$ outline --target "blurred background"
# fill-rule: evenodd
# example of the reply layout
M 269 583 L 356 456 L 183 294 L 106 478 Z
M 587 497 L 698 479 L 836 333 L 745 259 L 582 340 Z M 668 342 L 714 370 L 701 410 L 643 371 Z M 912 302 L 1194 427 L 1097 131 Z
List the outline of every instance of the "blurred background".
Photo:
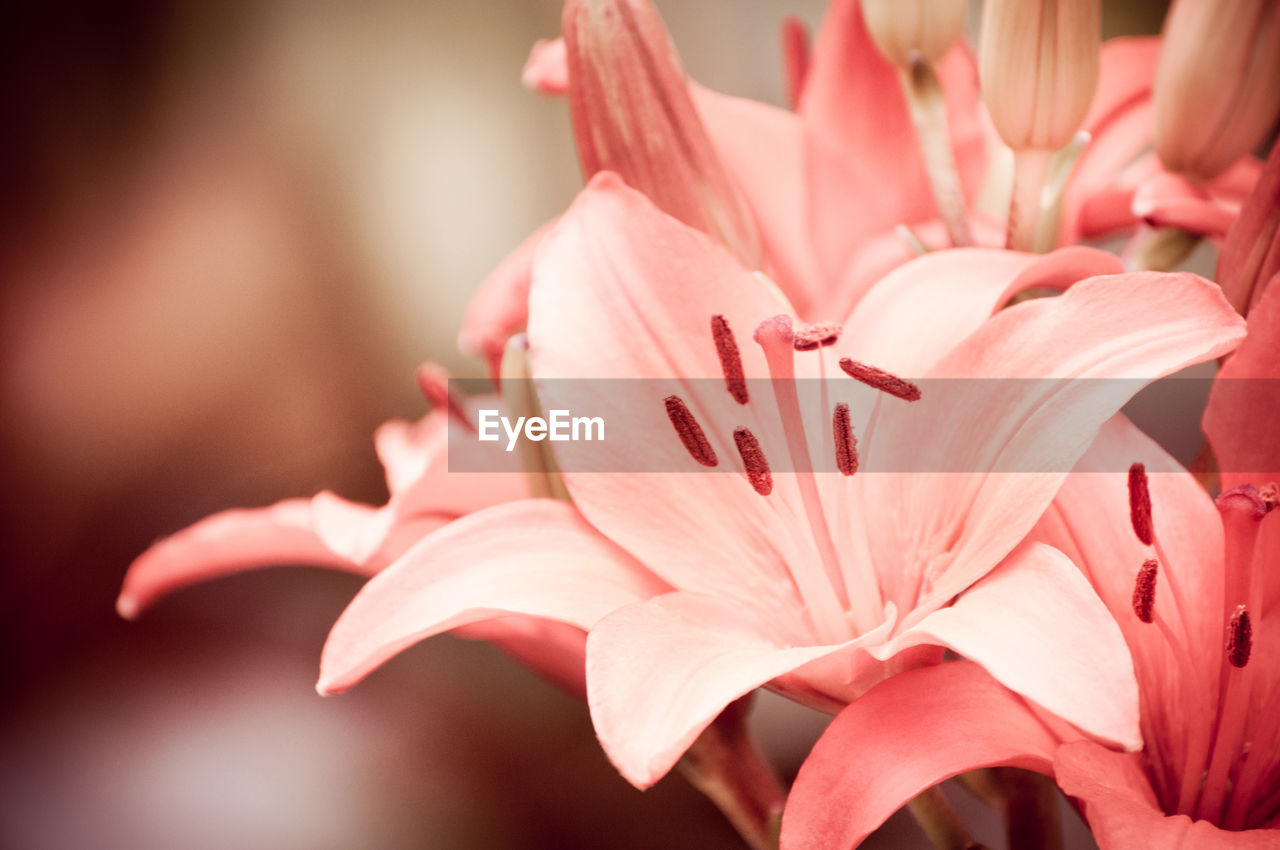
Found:
M 426 412 L 411 375 L 422 360 L 438 360 L 463 377 L 484 372 L 453 345 L 462 308 L 479 281 L 532 229 L 564 208 L 580 184 L 565 105 L 523 91 L 519 73 L 532 41 L 559 33 L 558 0 L 426 0 L 84 3 L 51 1 L 6 10 L 2 49 L 0 245 L 0 467 L 4 482 L 0 523 L 0 845 L 14 850 L 428 848 L 732 848 L 737 840 L 716 811 L 675 776 L 642 795 L 616 776 L 595 743 L 585 708 L 486 645 L 439 637 L 402 655 L 348 695 L 322 701 L 312 690 L 321 646 L 331 623 L 359 586 L 355 578 L 292 567 L 228 579 L 176 594 L 130 625 L 116 618 L 113 602 L 127 564 L 151 542 L 223 507 L 258 505 L 327 488 L 375 504 L 386 498 L 369 436 L 380 421 Z M 822 0 L 668 2 L 660 5 L 690 74 L 716 89 L 781 104 L 783 95 L 778 23 L 787 12 L 818 24 Z M 757 718 L 770 754 L 793 773 L 824 718 L 767 699 Z M 1108 4 L 1108 32 L 1156 31 L 1163 7 L 1143 2 L 1131 20 L 1122 5 Z M 878 846 L 909 846 L 922 840 L 912 824 L 894 821 Z

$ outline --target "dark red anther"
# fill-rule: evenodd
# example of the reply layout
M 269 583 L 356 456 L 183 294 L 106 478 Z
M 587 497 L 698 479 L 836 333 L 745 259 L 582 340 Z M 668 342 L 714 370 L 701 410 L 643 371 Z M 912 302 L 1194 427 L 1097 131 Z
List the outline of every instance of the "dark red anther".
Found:
M 672 395 L 665 398 L 665 403 L 667 414 L 683 445 L 696 462 L 704 466 L 713 467 L 718 464 L 717 456 L 698 423 L 683 401 L 678 396 Z
M 739 427 L 734 430 L 733 435 L 738 452 L 742 459 L 749 481 L 759 495 L 770 495 L 772 488 L 772 478 L 769 466 L 756 438 L 748 428 Z
M 1226 650 L 1229 662 L 1236 668 L 1244 668 L 1250 659 L 1252 638 L 1252 631 L 1251 622 L 1247 608 L 1243 605 L 1239 605 L 1230 620 L 1227 646 Z
M 840 324 L 832 322 L 820 322 L 803 326 L 795 329 L 794 334 L 793 344 L 796 351 L 809 351 L 834 344 L 839 338 L 842 328 Z
M 740 353 L 734 336 L 724 316 L 714 314 L 711 318 L 711 329 L 718 356 L 720 360 L 728 392 L 740 404 L 747 405 L 749 398 Z
M 1152 506 L 1144 463 L 1136 462 L 1131 465 L 1128 474 L 1128 485 L 1131 521 L 1134 532 L 1139 541 L 1145 545 L 1152 545 L 1153 541 Z
M 915 401 L 921 398 L 921 391 L 917 385 L 877 368 L 854 361 L 849 358 L 844 358 L 839 361 L 840 368 L 851 377 L 873 388 L 907 401 Z
M 837 466 L 840 472 L 848 477 L 857 472 L 859 461 L 857 450 L 857 442 L 853 432 L 848 404 L 841 402 L 836 405 L 833 415 L 833 431 Z
M 1158 570 L 1158 562 L 1154 559 L 1148 559 L 1143 564 L 1138 573 L 1132 597 L 1132 607 L 1139 620 L 1144 623 L 1153 623 L 1153 612 L 1156 590 Z

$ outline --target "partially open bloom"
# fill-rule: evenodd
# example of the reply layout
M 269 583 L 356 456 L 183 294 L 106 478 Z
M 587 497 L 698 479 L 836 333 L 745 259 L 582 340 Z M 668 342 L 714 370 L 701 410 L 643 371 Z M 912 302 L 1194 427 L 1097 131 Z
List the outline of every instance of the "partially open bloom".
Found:
M 1067 471 L 1019 472 L 1083 453 L 1092 431 L 1128 398 L 1121 382 L 1091 382 L 1082 396 L 1075 376 L 1151 378 L 1233 347 L 1241 325 L 1213 285 L 1188 275 L 1119 275 L 1115 259 L 1083 248 L 1045 258 L 977 249 L 923 257 L 881 282 L 842 325 L 801 326 L 784 299 L 702 235 L 657 212 L 644 198 L 605 173 L 594 180 L 537 253 L 531 290 L 530 353 L 543 404 L 556 407 L 561 378 L 651 378 L 651 387 L 601 404 L 621 457 L 646 459 L 653 473 L 561 470 L 574 503 L 597 533 L 616 545 L 614 572 L 638 561 L 676 590 L 618 608 L 593 627 L 588 640 L 587 679 L 593 718 L 607 752 L 628 779 L 642 787 L 662 776 L 701 730 L 731 701 L 764 684 L 817 706 L 835 710 L 895 671 L 938 660 L 944 646 L 979 661 L 998 679 L 1054 713 L 1117 745 L 1135 745 L 1132 670 L 1113 623 L 1069 561 L 1049 546 L 1019 546 Z M 323 658 L 321 689 L 341 690 L 416 638 L 437 631 L 452 608 L 438 597 L 430 618 L 403 613 L 405 590 L 424 581 L 410 563 L 390 568 L 366 587 L 335 626 Z M 553 541 L 527 554 L 526 541 L 481 512 L 469 523 L 476 545 L 526 553 L 503 569 L 538 570 L 549 588 L 566 587 Z M 1064 379 L 1046 394 L 1021 395 L 1000 382 L 937 388 L 919 398 L 902 376 Z M 857 458 L 905 464 L 925 452 L 950 473 L 857 473 Z M 992 313 L 1026 286 L 1071 286 L 1065 294 Z M 795 387 L 806 379 L 822 386 L 823 410 L 801 410 Z M 1067 408 L 1075 428 L 1048 427 Z M 1081 698 L 1101 682 L 1107 697 Z
M 1243 315 L 1248 316 L 1280 274 L 1280 145 L 1275 145 L 1269 156 L 1262 174 L 1245 203 L 1239 217 L 1229 230 L 1219 257 L 1216 278 L 1230 302 Z

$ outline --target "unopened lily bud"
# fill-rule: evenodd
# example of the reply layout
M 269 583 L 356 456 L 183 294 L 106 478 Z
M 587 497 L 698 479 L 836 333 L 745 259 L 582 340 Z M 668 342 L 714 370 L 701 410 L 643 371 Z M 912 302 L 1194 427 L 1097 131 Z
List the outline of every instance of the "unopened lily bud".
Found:
M 987 0 L 983 12 L 980 48 L 980 68 L 983 99 L 1001 137 L 1013 150 L 1057 150 L 1068 143 L 1081 125 L 1094 96 L 1099 70 L 1100 32 L 1100 0 Z
M 900 67 L 909 67 L 916 57 L 932 63 L 940 59 L 961 34 L 964 24 L 965 0 L 863 0 L 862 9 L 866 25 L 879 50 L 892 62 Z
M 661 18 L 649 0 L 568 0 L 564 8 L 563 27 L 568 68 L 568 95 L 580 161 L 586 178 L 602 170 L 614 171 L 668 214 L 724 243 L 748 268 L 760 268 L 761 250 L 754 219 L 718 157 L 690 98 L 687 82 Z
M 1280 113 L 1280 4 L 1273 0 L 1177 0 L 1167 17 L 1154 86 L 1156 151 L 1167 169 L 1205 180 L 1216 176 L 1242 156 L 1251 152 L 1265 137 Z

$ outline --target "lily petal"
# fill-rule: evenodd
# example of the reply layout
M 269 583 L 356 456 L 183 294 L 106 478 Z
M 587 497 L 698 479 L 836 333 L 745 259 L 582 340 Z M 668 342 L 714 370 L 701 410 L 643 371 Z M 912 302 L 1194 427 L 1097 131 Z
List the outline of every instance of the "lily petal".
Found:
M 1084 802 L 1084 813 L 1101 850 L 1166 850 L 1170 848 L 1194 848 L 1198 850 L 1275 850 L 1280 847 L 1280 834 L 1273 830 L 1257 830 L 1242 832 L 1221 830 L 1206 821 L 1193 821 L 1186 815 L 1166 816 L 1158 807 L 1154 793 L 1135 755 L 1115 753 L 1089 741 L 1069 743 L 1060 749 L 1055 760 L 1058 781 L 1064 792 Z
M 993 766 L 1015 766 L 1049 773 L 1059 738 L 1020 697 L 1000 685 L 975 663 L 959 661 L 913 670 L 890 678 L 847 707 L 829 726 L 804 763 L 789 796 L 782 823 L 783 850 L 846 850 L 859 844 L 901 806 L 927 788 L 967 770 Z
M 701 593 L 676 592 L 622 608 L 602 620 L 589 634 L 587 657 L 588 698 L 594 724 L 604 749 L 621 774 L 638 787 L 646 788 L 664 775 L 702 731 L 735 699 L 812 661 L 837 653 L 853 644 L 810 646 L 807 635 L 786 633 L 776 612 L 757 608 L 741 600 Z
M 229 510 L 216 513 L 153 545 L 130 565 L 116 607 L 123 617 L 131 619 L 158 599 L 180 588 L 211 579 L 271 566 L 299 564 L 327 567 L 359 574 L 372 574 L 367 566 L 328 547 L 317 532 L 311 499 L 296 498 L 282 501 L 266 508 Z M 371 507 L 345 503 L 369 519 L 378 512 Z
M 922 376 L 942 357 L 987 321 L 997 310 L 1020 292 L 1036 287 L 1064 290 L 1075 282 L 1091 276 L 1124 272 L 1124 267 L 1116 256 L 1091 248 L 1070 247 L 1045 255 L 977 248 L 931 252 L 897 268 L 872 287 L 858 303 L 844 325 L 842 352 L 857 360 L 865 360 L 894 373 L 912 377 Z M 909 340 L 902 337 L 902 328 L 912 328 Z
M 876 657 L 887 660 L 901 650 L 918 645 L 943 645 L 982 665 L 997 681 L 1089 734 L 1131 750 L 1140 749 L 1138 688 L 1130 655 L 1123 634 L 1084 576 L 1062 552 L 1041 543 L 1030 543 L 1015 550 L 1003 564 L 969 589 L 952 605 L 936 611 L 882 647 L 870 650 Z
M 609 440 L 596 468 L 610 475 L 583 469 L 584 444 L 557 443 L 564 482 L 587 520 L 677 587 L 712 592 L 727 586 L 749 586 L 764 597 L 785 605 L 794 593 L 785 567 L 794 538 L 776 507 L 759 496 L 740 472 L 732 429 L 745 424 L 766 444 L 767 433 L 756 425 L 755 405 L 741 406 L 726 392 L 711 328 L 712 315 L 723 315 L 736 338 L 746 376 L 768 375 L 764 355 L 749 336 L 761 319 L 790 311 L 776 291 L 745 271 L 718 243 L 657 210 L 644 196 L 604 172 L 583 191 L 538 254 L 530 300 L 529 353 L 541 399 L 546 408 L 590 409 L 611 424 Z M 679 395 L 700 424 L 724 471 L 701 467 L 684 448 L 666 412 L 664 396 Z M 573 393 L 590 393 L 590 379 L 646 378 L 625 392 L 593 393 L 586 401 Z M 782 481 L 771 499 L 790 499 L 794 483 Z M 616 475 L 620 468 L 635 468 L 635 457 L 653 472 Z M 743 518 L 739 524 L 714 521 L 729 514 Z
M 892 595 L 903 610 L 915 609 L 909 620 L 945 603 L 994 567 L 1034 525 L 1076 460 L 1086 451 L 1098 429 L 1146 382 L 1231 350 L 1242 339 L 1243 324 L 1214 284 L 1194 275 L 1139 273 L 1092 278 L 1076 284 L 1060 297 L 1032 300 L 1001 311 L 934 367 L 926 378 L 1028 379 L 1032 380 L 934 381 L 923 399 L 908 410 L 889 410 L 882 429 L 890 436 L 871 445 L 892 468 L 907 469 L 926 461 L 938 470 L 965 470 L 962 476 L 929 474 L 881 476 L 867 483 L 881 492 L 867 500 L 876 563 L 893 563 L 892 554 L 904 548 L 890 515 L 897 504 L 912 504 L 926 532 L 944 539 L 956 535 L 944 562 L 927 565 L 921 604 Z M 950 531 L 937 532 L 940 519 Z
M 539 243 L 555 224 L 553 219 L 530 234 L 482 283 L 469 302 L 461 323 L 458 344 L 464 353 L 482 356 L 489 362 L 491 375 L 496 377 L 507 339 L 524 329 L 528 315 L 528 296 L 533 258 Z
M 587 630 L 609 611 L 668 589 L 632 559 L 590 527 L 572 507 L 557 500 L 522 500 L 482 511 L 459 520 L 424 538 L 363 588 L 335 624 L 323 651 L 318 689 L 322 694 L 344 691 L 395 654 L 426 637 L 466 625 L 516 615 L 546 618 Z
M 1271 285 L 1249 315 L 1248 335 L 1234 355 L 1227 360 L 1212 388 L 1202 424 L 1218 459 L 1224 490 L 1248 482 L 1260 484 L 1280 478 L 1280 441 L 1276 440 L 1275 423 L 1280 420 L 1280 286 Z

